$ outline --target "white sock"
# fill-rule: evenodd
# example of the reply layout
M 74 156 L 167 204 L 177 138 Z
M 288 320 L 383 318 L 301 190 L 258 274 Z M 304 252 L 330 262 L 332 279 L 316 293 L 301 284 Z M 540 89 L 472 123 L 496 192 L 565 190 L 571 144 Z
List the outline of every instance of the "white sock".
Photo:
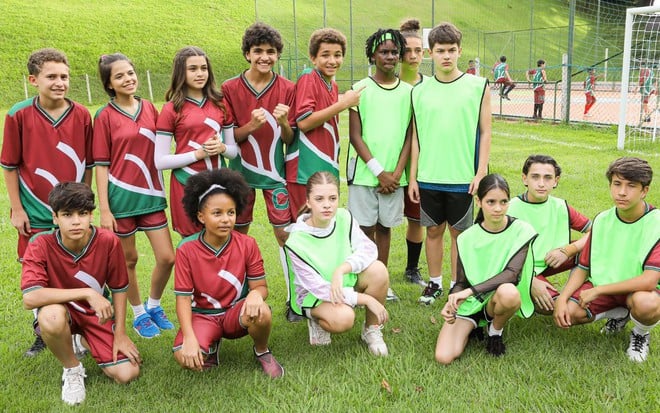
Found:
M 142 315 L 147 313 L 146 312 L 146 311 L 143 305 L 144 304 L 140 304 L 136 306 L 131 305 L 132 310 L 134 315 L 134 319 L 136 319 Z
M 451 281 L 450 282 L 450 290 L 453 288 L 456 283 L 457 282 L 453 280 Z
M 36 321 L 38 314 L 38 308 L 37 310 L 36 308 L 32 310 L 34 318 Z
M 439 277 L 431 277 L 430 276 L 429 281 L 434 283 L 442 287 L 442 276 L 437 276 Z
M 645 325 L 640 322 L 631 316 L 631 321 L 633 322 L 634 326 L 634 327 L 632 331 L 639 335 L 645 335 L 649 334 L 652 329 L 659 323 L 657 322 L 652 325 Z
M 498 330 L 494 328 L 494 323 L 490 322 L 492 323 L 489 323 L 488 334 L 490 336 L 501 336 L 503 332 L 503 328 Z
M 285 282 L 287 294 L 287 302 L 289 302 L 291 298 L 290 295 L 290 288 L 289 271 L 288 264 L 286 256 L 286 254 L 283 247 L 279 247 L 279 256 Z
M 616 307 L 606 311 L 595 316 L 594 321 L 596 321 L 607 318 L 608 319 L 620 319 L 626 317 L 630 311 L 625 307 Z
M 80 362 L 77 366 L 70 368 L 63 368 L 65 372 L 66 371 L 79 370 L 83 368 L 82 362 L 81 364 Z
M 146 309 L 152 309 L 157 307 L 160 306 L 160 299 L 154 299 L 150 297 L 149 297 L 146 304 Z

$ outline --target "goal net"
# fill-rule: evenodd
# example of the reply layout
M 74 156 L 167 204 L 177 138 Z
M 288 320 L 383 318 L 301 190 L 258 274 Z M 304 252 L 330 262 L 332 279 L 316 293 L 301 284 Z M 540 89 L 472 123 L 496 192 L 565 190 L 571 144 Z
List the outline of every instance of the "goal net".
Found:
M 617 148 L 629 150 L 648 150 L 652 148 L 658 148 L 660 141 L 660 114 L 658 88 L 658 79 L 660 75 L 660 4 L 657 0 L 654 6 L 627 9 L 626 18 L 623 61 L 621 85 L 621 98 L 618 131 Z

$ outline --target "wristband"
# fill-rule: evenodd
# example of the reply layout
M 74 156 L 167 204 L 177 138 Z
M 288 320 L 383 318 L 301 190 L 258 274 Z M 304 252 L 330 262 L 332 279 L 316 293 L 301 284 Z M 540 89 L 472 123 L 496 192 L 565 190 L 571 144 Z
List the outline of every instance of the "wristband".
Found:
M 380 164 L 376 158 L 373 158 L 367 162 L 366 165 L 370 172 L 376 177 L 381 174 L 384 170 L 384 169 Z
M 571 244 L 567 245 L 558 249 L 569 258 L 573 257 L 574 256 L 578 253 L 578 251 L 577 247 Z M 570 249 L 571 251 L 568 250 Z

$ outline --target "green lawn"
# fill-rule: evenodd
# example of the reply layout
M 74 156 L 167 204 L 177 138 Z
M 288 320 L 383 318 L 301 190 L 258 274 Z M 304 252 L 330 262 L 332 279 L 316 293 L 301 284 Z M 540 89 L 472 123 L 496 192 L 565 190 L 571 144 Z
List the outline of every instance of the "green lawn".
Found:
M 175 332 L 168 332 L 152 340 L 140 339 L 130 330 L 145 360 L 139 380 L 125 387 L 111 383 L 89 357 L 83 360 L 87 370 L 87 399 L 81 408 L 91 411 L 218 411 L 355 411 L 601 411 L 654 411 L 660 406 L 657 384 L 660 380 L 660 343 L 657 330 L 652 333 L 651 354 L 646 364 L 631 364 L 624 353 L 628 340 L 628 333 L 607 339 L 598 333 L 602 323 L 565 330 L 556 329 L 549 318 L 515 319 L 506 328 L 507 355 L 498 359 L 488 356 L 480 344 L 470 344 L 462 357 L 449 367 L 441 367 L 432 360 L 435 341 L 442 322 L 439 313 L 442 302 L 428 308 L 415 304 L 420 289 L 403 281 L 405 258 L 404 227 L 395 229 L 389 268 L 394 289 L 402 301 L 387 305 L 391 318 L 384 331 L 391 355 L 386 358 L 373 358 L 359 340 L 359 322 L 351 332 L 334 336 L 332 346 L 317 349 L 308 345 L 306 324 L 288 324 L 283 318 L 285 290 L 274 239 L 261 205 L 257 206 L 256 222 L 250 232 L 258 241 L 265 259 L 274 317 L 271 345 L 274 353 L 285 367 L 287 376 L 275 382 L 262 375 L 252 356 L 250 338 L 223 342 L 219 368 L 199 374 L 180 370 L 170 354 Z M 501 173 L 509 180 L 514 194 L 523 190 L 519 171 L 524 158 L 533 152 L 553 155 L 565 170 L 555 194 L 568 199 L 577 208 L 592 217 L 610 205 L 604 171 L 611 160 L 626 153 L 615 151 L 615 135 L 612 130 L 496 121 L 494 127 L 491 171 Z M 0 343 L 0 385 L 5 396 L 0 399 L 1 411 L 60 411 L 66 408 L 60 401 L 61 366 L 48 352 L 30 360 L 21 355 L 32 340 L 30 328 L 31 313 L 22 309 L 19 282 L 20 266 L 14 262 L 16 236 L 5 213 L 0 216 L 2 231 L 0 269 L 0 330 L 3 334 Z M 147 291 L 149 267 L 154 263 L 144 236 L 139 235 L 139 274 L 143 294 Z M 167 311 L 175 319 L 174 300 L 171 281 L 162 300 Z M 636 154 L 649 160 L 657 173 L 660 169 L 660 157 L 655 153 Z M 0 184 L 0 210 L 7 211 L 8 203 L 4 183 Z M 656 182 L 647 200 L 660 206 L 660 193 Z M 346 119 L 342 118 L 342 136 L 346 136 Z M 383 388 L 383 380 L 389 384 L 391 392 Z M 360 321 L 364 311 L 358 310 Z

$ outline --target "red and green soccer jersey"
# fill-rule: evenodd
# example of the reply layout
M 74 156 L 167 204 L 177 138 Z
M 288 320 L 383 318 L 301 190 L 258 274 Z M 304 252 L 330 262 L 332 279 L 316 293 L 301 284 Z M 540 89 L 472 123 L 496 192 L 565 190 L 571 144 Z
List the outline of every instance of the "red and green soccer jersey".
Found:
M 251 121 L 253 110 L 263 108 L 266 114 L 266 123 L 257 130 L 249 135 L 247 140 L 239 143 L 239 156 L 230 161 L 230 167 L 242 173 L 249 185 L 254 188 L 267 189 L 282 187 L 285 181 L 284 176 L 284 146 L 281 136 L 281 128 L 272 114 L 278 104 L 285 104 L 290 108 L 289 115 L 289 124 L 294 128 L 295 122 L 293 111 L 295 96 L 295 85 L 290 81 L 274 73 L 271 81 L 262 91 L 257 92 L 248 81 L 244 73 L 226 81 L 222 86 L 222 92 L 227 102 L 227 108 L 235 122 L 235 127 L 242 127 Z
M 112 101 L 97 112 L 94 123 L 94 139 L 93 152 L 95 165 L 109 166 L 108 196 L 111 210 L 115 218 L 121 218 L 141 215 L 164 210 L 166 206 L 166 201 L 162 173 L 156 169 L 154 162 L 154 150 L 156 135 L 156 125 L 158 113 L 153 104 L 147 100 L 139 99 L 139 105 L 136 114 L 130 114 L 124 111 Z
M 39 288 L 74 289 L 79 288 L 91 288 L 102 295 L 105 284 L 112 292 L 122 292 L 128 289 L 128 276 L 122 248 L 119 239 L 113 232 L 100 228 L 92 227 L 92 235 L 89 241 L 80 254 L 76 255 L 64 247 L 58 230 L 41 233 L 33 237 L 27 248 L 23 261 L 21 284 L 23 294 Z M 94 311 L 85 300 L 68 302 L 69 307 L 75 310 L 88 315 L 95 315 Z
M 69 108 L 57 119 L 53 119 L 40 105 L 37 96 L 14 105 L 6 115 L 2 151 L 0 157 L 0 164 L 3 168 L 17 170 L 19 178 L 19 191 L 21 203 L 27 214 L 32 228 L 53 228 L 51 208 L 47 204 L 48 194 L 58 182 L 72 181 L 81 182 L 86 168 L 93 167 L 92 144 L 93 131 L 90 113 L 85 107 L 69 100 Z
M 339 179 L 339 168 L 338 163 L 340 146 L 338 125 L 340 116 L 336 115 L 320 126 L 306 132 L 300 131 L 297 139 L 287 150 L 286 174 L 287 182 L 297 183 L 302 185 L 306 184 L 309 177 L 317 171 L 327 171 L 332 173 Z M 311 69 L 304 72 L 297 81 L 296 88 L 296 103 L 294 112 L 296 121 L 300 121 L 308 117 L 314 112 L 320 111 L 332 105 L 338 101 L 338 85 L 333 81 L 329 84 L 318 70 Z
M 265 273 L 262 256 L 254 238 L 236 231 L 232 231 L 226 243 L 217 251 L 203 240 L 204 230 L 182 240 L 176 251 L 174 291 L 177 296 L 192 296 L 192 306 L 193 312 L 212 314 L 222 313 L 248 294 L 248 280 L 259 280 L 265 278 Z

